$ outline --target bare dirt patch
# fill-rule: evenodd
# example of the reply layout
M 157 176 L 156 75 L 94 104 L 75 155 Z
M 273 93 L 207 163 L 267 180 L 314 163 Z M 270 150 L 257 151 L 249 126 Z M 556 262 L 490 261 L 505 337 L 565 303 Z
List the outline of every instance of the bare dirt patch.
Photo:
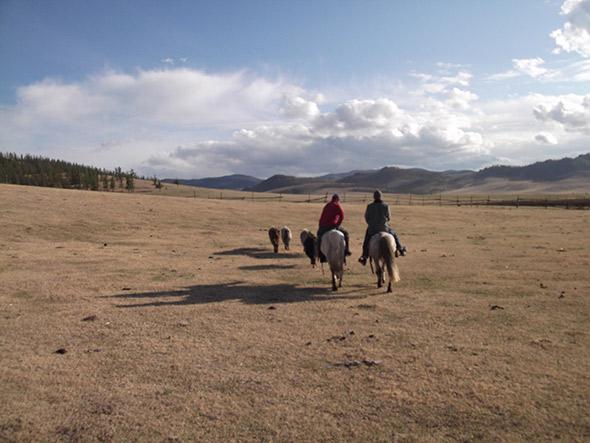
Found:
M 352 259 L 341 291 L 331 294 L 328 275 L 311 269 L 298 244 L 288 253 L 273 254 L 266 233 L 269 226 L 288 224 L 294 232 L 316 226 L 321 204 L 308 203 L 233 201 L 76 191 L 0 185 L 0 398 L 0 439 L 9 441 L 252 440 L 554 440 L 583 440 L 590 437 L 590 301 L 590 212 L 520 208 L 393 207 L 395 225 L 411 253 L 399 261 L 402 280 L 389 295 L 375 288 L 375 277 Z M 363 204 L 345 204 L 348 227 L 355 258 L 363 237 Z

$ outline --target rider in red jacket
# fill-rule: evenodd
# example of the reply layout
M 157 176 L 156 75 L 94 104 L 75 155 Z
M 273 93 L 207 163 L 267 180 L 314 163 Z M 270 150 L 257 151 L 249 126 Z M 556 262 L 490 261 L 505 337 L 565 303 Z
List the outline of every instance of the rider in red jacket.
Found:
M 351 255 L 349 248 L 349 233 L 341 227 L 344 218 L 344 214 L 338 194 L 333 194 L 331 201 L 324 206 L 319 222 L 319 228 L 317 232 L 318 249 L 321 244 L 321 236 L 330 230 L 336 229 L 343 233 L 345 237 L 346 247 L 345 253 L 347 256 Z M 322 258 L 320 254 L 320 259 Z

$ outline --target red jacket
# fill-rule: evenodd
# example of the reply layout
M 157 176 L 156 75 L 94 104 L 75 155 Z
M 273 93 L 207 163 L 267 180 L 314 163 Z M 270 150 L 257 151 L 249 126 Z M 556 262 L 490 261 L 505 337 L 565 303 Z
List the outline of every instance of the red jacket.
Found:
M 324 206 L 320 219 L 319 223 L 319 227 L 334 227 L 339 226 L 342 222 L 344 218 L 344 214 L 343 210 L 338 201 L 331 201 Z

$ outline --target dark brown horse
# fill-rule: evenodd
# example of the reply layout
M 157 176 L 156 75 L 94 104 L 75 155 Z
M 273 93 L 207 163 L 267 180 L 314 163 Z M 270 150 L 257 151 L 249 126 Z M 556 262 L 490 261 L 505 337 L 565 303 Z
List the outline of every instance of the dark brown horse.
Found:
M 273 246 L 274 252 L 278 253 L 279 248 L 280 236 L 280 232 L 279 228 L 275 227 L 271 227 L 268 231 L 269 238 Z
M 301 230 L 300 237 L 301 243 L 303 247 L 304 251 L 306 255 L 310 260 L 312 266 L 315 267 L 316 265 L 317 253 L 316 236 L 307 229 Z

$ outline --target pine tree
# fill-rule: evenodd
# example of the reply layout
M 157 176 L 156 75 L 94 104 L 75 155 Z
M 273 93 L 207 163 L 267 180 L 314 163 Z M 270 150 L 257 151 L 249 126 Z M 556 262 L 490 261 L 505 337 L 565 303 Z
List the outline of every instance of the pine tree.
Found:
M 126 183 L 126 188 L 128 192 L 132 192 L 134 189 L 134 174 L 132 170 L 131 173 L 125 175 Z

